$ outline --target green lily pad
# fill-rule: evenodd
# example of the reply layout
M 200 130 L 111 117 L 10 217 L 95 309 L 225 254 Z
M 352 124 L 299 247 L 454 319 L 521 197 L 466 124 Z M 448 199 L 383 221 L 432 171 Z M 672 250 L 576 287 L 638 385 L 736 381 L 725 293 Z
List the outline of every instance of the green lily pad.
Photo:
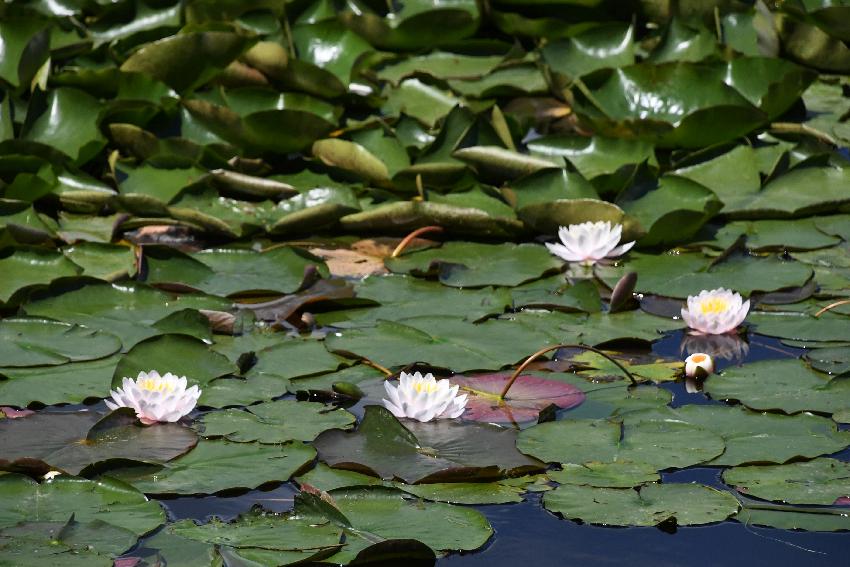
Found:
M 104 358 L 118 351 L 122 343 L 112 334 L 72 324 L 33 318 L 20 318 L 0 320 L 0 357 L 3 361 L 4 366 L 13 367 L 50 366 Z
M 626 272 L 635 271 L 639 276 L 635 291 L 679 298 L 697 294 L 701 290 L 723 287 L 747 295 L 755 291 L 766 292 L 803 285 L 812 275 L 811 268 L 803 263 L 783 260 L 774 256 L 759 258 L 735 255 L 716 263 L 700 254 L 654 255 L 631 253 L 628 260 L 617 267 L 596 266 L 595 271 L 608 285 L 613 286 Z
M 725 445 L 721 437 L 710 430 L 680 422 L 660 420 L 651 420 L 634 422 L 627 420 L 623 423 L 611 420 L 566 419 L 537 425 L 522 431 L 517 439 L 517 446 L 522 452 L 548 462 L 581 464 L 594 461 L 609 463 L 620 461 L 634 461 L 647 463 L 659 469 L 682 468 L 711 460 L 723 453 Z
M 745 504 L 734 519 L 748 526 L 753 525 L 771 527 L 786 530 L 800 530 L 828 532 L 833 531 L 845 531 L 850 529 L 850 518 L 840 509 L 814 508 L 801 512 L 794 506 L 787 506 L 781 509 L 764 509 L 762 502 L 751 505 Z
M 61 475 L 48 482 L 40 483 L 22 475 L 8 474 L 0 476 L 0 492 L 7 503 L 0 511 L 0 526 L 7 528 L 22 522 L 33 521 L 65 522 L 73 515 L 78 522 L 102 521 L 130 531 L 139 536 L 150 532 L 166 521 L 166 514 L 157 501 L 149 501 L 143 494 L 127 484 L 107 478 L 95 481 Z
M 238 372 L 238 368 L 224 356 L 211 350 L 205 342 L 197 338 L 181 334 L 164 334 L 139 342 L 124 355 L 115 370 L 113 377 L 113 387 L 120 386 L 124 377 L 135 379 L 140 372 L 147 372 L 154 368 L 162 373 L 170 372 L 178 376 L 186 376 L 190 385 L 199 385 L 201 389 L 215 378 Z
M 306 149 L 316 140 L 328 134 L 335 126 L 335 112 L 333 107 L 323 101 L 298 93 L 281 93 L 266 89 L 243 88 L 227 92 L 224 98 L 209 100 L 198 98 L 183 101 L 185 108 L 200 128 L 204 128 L 221 139 L 254 152 L 286 153 Z
M 457 372 L 479 369 L 494 370 L 516 362 L 552 341 L 551 335 L 545 332 L 524 328 L 510 321 L 489 320 L 479 324 L 472 324 L 453 317 L 427 317 L 423 316 L 403 320 L 399 322 L 379 321 L 375 327 L 368 329 L 347 329 L 329 335 L 324 342 L 330 351 L 342 354 L 350 353 L 385 366 L 404 366 L 413 362 L 427 362 L 436 366 L 450 368 Z
M 402 491 L 381 487 L 341 488 L 329 493 L 338 510 L 351 525 L 345 530 L 350 546 L 356 549 L 370 541 L 386 539 L 415 539 L 437 551 L 462 550 L 474 550 L 485 544 L 493 534 L 493 530 L 484 515 L 474 509 L 437 502 L 423 502 L 417 499 L 409 499 Z M 303 509 L 307 517 L 315 520 L 324 516 Z M 354 552 L 350 549 L 344 549 L 342 555 Z M 301 511 L 297 504 L 296 510 Z
M 713 193 L 708 189 L 686 178 L 668 175 L 660 178 L 658 188 L 636 199 L 619 203 L 625 213 L 633 216 L 648 233 L 639 240 L 640 246 L 651 246 L 670 245 L 687 240 L 697 232 L 722 206 Z
M 802 458 L 811 458 L 839 451 L 850 445 L 850 433 L 838 430 L 834 422 L 829 419 L 805 413 L 789 416 L 767 413 L 757 413 L 741 407 L 732 408 L 716 405 L 689 405 L 673 410 L 666 408 L 631 412 L 623 418 L 628 423 L 634 423 L 644 419 L 666 419 L 683 422 L 709 429 L 724 438 L 726 446 L 724 453 L 708 463 L 710 465 L 735 466 L 743 464 L 783 463 Z
M 135 271 L 135 258 L 132 248 L 125 246 L 91 242 L 82 242 L 63 249 L 64 255 L 83 269 L 82 274 L 86 276 L 112 281 L 122 278 Z
M 0 424 L 0 445 L 3 457 L 0 461 L 0 467 L 13 470 L 19 466 L 62 470 L 75 475 L 88 468 L 110 461 L 125 461 L 132 460 L 150 463 L 164 462 L 182 455 L 194 447 L 197 442 L 197 435 L 191 429 L 177 424 L 158 424 L 146 427 L 137 424 L 133 410 L 120 410 L 106 416 L 91 412 L 68 412 L 42 413 L 12 420 L 3 420 Z M 39 461 L 39 465 L 32 465 L 31 461 Z
M 444 285 L 463 288 L 490 285 L 514 286 L 539 278 L 547 272 L 557 270 L 562 264 L 543 247 L 531 244 L 509 244 L 491 245 L 470 243 L 450 242 L 437 249 L 429 249 L 385 260 L 387 267 L 395 273 L 409 273 L 427 275 L 436 274 Z
M 435 45 L 462 39 L 474 33 L 479 21 L 479 11 L 476 3 L 471 0 L 459 0 L 446 5 L 436 0 L 414 0 L 401 5 L 397 11 L 393 10 L 384 17 L 363 6 L 357 6 L 356 10 L 347 10 L 340 13 L 339 17 L 343 23 L 374 46 L 392 50 L 405 49 L 429 48 Z
M 304 340 L 282 340 L 279 344 L 256 351 L 257 363 L 246 373 L 246 378 L 250 379 L 258 377 L 264 378 L 268 377 L 284 380 L 333 371 L 345 364 L 345 360 L 329 352 L 320 341 Z
M 283 443 L 294 440 L 311 441 L 323 431 L 334 428 L 343 429 L 355 422 L 354 416 L 343 410 L 334 410 L 322 404 L 311 402 L 298 402 L 291 400 L 281 400 L 251 406 L 245 411 L 233 409 L 206 414 L 200 421 L 204 437 L 223 437 L 228 440 L 238 442 Z
M 391 201 L 360 212 L 347 215 L 339 219 L 339 227 L 346 232 L 373 232 L 378 231 L 394 234 L 406 234 L 414 230 L 427 226 L 441 226 L 448 234 L 495 238 L 512 238 L 522 231 L 522 224 L 514 218 L 491 214 L 480 208 L 473 206 L 461 206 L 433 201 Z
M 110 470 L 109 475 L 130 484 L 146 493 L 165 494 L 209 494 L 236 488 L 255 488 L 265 483 L 288 480 L 292 475 L 315 458 L 316 452 L 312 447 L 299 442 L 277 445 L 266 445 L 250 443 L 234 443 L 223 440 L 202 440 L 192 451 L 180 458 L 160 466 L 143 466 Z
M 611 488 L 629 488 L 641 485 L 660 481 L 660 477 L 654 466 L 639 462 L 618 461 L 610 463 L 589 462 L 582 464 L 564 464 L 561 471 L 551 471 L 546 474 L 550 479 L 561 484 Z
M 41 565 L 46 561 L 52 561 L 66 565 L 101 565 L 108 567 L 113 564 L 113 558 L 125 552 L 135 544 L 137 536 L 130 531 L 98 520 L 91 522 L 78 522 L 72 517 L 66 522 L 29 522 L 0 530 L 0 554 L 6 559 L 21 567 Z
M 516 433 L 512 430 L 486 424 L 462 424 L 447 420 L 439 420 L 421 424 L 408 421 L 403 425 L 387 410 L 380 406 L 367 406 L 365 416 L 355 433 L 346 433 L 340 430 L 331 430 L 321 434 L 314 442 L 321 460 L 334 467 L 361 472 L 387 479 L 397 478 L 407 483 L 485 480 L 498 479 L 507 474 L 516 475 L 540 469 L 542 465 L 537 461 L 520 454 L 515 447 Z
M 97 115 L 103 107 L 102 103 L 87 93 L 73 88 L 59 88 L 51 91 L 48 95 L 47 108 L 43 114 L 32 123 L 26 134 L 26 139 L 47 144 L 71 157 L 76 163 L 81 164 L 88 162 L 105 146 L 106 141 L 92 117 Z
M 767 116 L 737 91 L 723 82 L 726 71 L 725 65 L 708 65 L 680 62 L 660 64 L 644 62 L 607 72 L 604 78 L 585 98 L 578 99 L 575 110 L 601 134 L 615 136 L 617 132 L 628 132 L 629 136 L 653 141 L 662 146 L 702 147 L 733 139 L 748 132 L 766 120 Z M 637 90 L 641 91 L 643 96 L 635 98 L 630 95 Z
M 209 249 L 190 256 L 163 248 L 155 251 L 149 247 L 145 250 L 148 269 L 147 282 L 152 283 L 177 283 L 215 295 L 227 296 L 242 292 L 257 291 L 288 293 L 296 291 L 304 280 L 306 267 L 312 265 L 324 271 L 324 262 L 298 249 L 287 247 L 277 247 L 264 252 L 233 248 Z
M 850 483 L 848 479 L 850 471 L 850 464 L 833 459 L 821 458 L 813 461 L 770 466 L 758 466 L 736 467 L 724 471 L 722 480 L 743 494 L 766 500 L 772 500 L 795 504 L 809 504 L 832 505 L 838 498 L 850 496 Z
M 543 504 L 549 510 L 571 519 L 579 519 L 587 523 L 620 526 L 655 526 L 674 519 L 678 526 L 705 524 L 722 521 L 738 512 L 738 501 L 731 495 L 703 485 L 693 484 L 650 484 L 637 490 L 631 489 L 601 488 L 573 485 L 563 485 L 544 495 Z
M 25 289 L 37 286 L 43 287 L 55 279 L 79 275 L 83 269 L 60 253 L 51 251 L 31 249 L 18 249 L 10 256 L 0 259 L 0 270 L 5 275 L 0 283 L 0 301 L 8 302 Z
M 850 407 L 850 381 L 840 378 L 830 380 L 828 376 L 812 370 L 799 360 L 778 360 L 753 362 L 739 368 L 731 368 L 706 381 L 704 389 L 713 399 L 738 400 L 747 407 L 757 410 L 779 410 L 789 414 L 805 411 L 812 411 L 830 414 Z
M 115 369 L 120 359 L 120 354 L 90 361 L 67 363 L 50 366 L 20 367 L 0 367 L 0 375 L 4 377 L 0 382 L 0 404 L 6 404 L 25 407 L 35 402 L 46 405 L 65 403 L 80 403 L 87 399 L 104 397 L 108 394 Z
M 119 337 L 126 351 L 140 341 L 160 333 L 153 324 L 175 312 L 188 308 L 226 311 L 232 303 L 222 299 L 203 295 L 184 295 L 177 297 L 148 287 L 139 283 L 105 284 L 99 283 L 87 285 L 61 294 L 27 303 L 23 310 L 30 316 L 45 317 L 70 322 L 111 333 Z
M 621 67 L 633 64 L 635 60 L 634 27 L 623 23 L 614 23 L 593 27 L 568 39 L 554 41 L 545 46 L 541 53 L 553 71 L 560 73 L 572 79 L 579 78 L 600 69 Z
M 131 55 L 121 66 L 121 71 L 143 73 L 161 81 L 179 91 L 191 90 L 207 82 L 216 75 L 222 72 L 229 63 L 234 60 L 251 44 L 251 40 L 246 36 L 224 31 L 207 31 L 183 33 L 167 37 L 147 44 Z
M 527 145 L 532 153 L 550 158 L 563 157 L 586 179 L 591 180 L 601 176 L 613 174 L 623 167 L 647 162 L 651 165 L 657 165 L 653 145 L 645 141 L 597 136 L 590 137 L 560 134 L 547 136 L 530 141 Z
M 461 289 L 445 287 L 437 283 L 403 275 L 388 275 L 384 276 L 369 276 L 355 283 L 356 298 L 352 300 L 353 308 L 317 314 L 317 320 L 323 324 L 330 324 L 339 327 L 373 326 L 378 320 L 393 321 L 424 315 L 432 316 L 466 314 L 466 320 L 476 321 L 488 315 L 501 313 L 512 303 L 508 291 L 501 288 Z M 565 294 L 563 301 L 568 302 L 571 298 Z
M 759 334 L 787 339 L 814 341 L 833 341 L 847 335 L 850 330 L 850 319 L 843 316 L 829 316 L 830 314 L 817 318 L 804 313 L 769 313 L 755 312 L 748 319 L 755 327 Z

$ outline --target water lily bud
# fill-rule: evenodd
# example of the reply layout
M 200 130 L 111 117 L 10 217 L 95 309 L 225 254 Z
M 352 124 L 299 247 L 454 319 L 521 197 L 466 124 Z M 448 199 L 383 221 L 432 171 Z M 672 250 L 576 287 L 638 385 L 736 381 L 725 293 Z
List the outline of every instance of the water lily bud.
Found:
M 687 357 L 685 361 L 685 373 L 687 377 L 694 378 L 703 378 L 713 373 L 714 369 L 713 359 L 708 354 L 702 353 L 694 353 Z
M 361 399 L 365 394 L 357 385 L 349 382 L 340 381 L 332 384 L 332 390 L 337 393 L 347 396 L 356 400 Z

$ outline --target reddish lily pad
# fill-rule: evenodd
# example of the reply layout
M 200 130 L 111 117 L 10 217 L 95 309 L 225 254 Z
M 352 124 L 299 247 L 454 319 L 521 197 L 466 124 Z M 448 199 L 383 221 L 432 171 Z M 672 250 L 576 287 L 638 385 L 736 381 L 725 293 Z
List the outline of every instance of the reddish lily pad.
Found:
M 512 372 L 501 372 L 469 376 L 456 375 L 451 378 L 452 383 L 458 384 L 469 396 L 463 419 L 493 423 L 518 423 L 537 419 L 540 412 L 552 404 L 561 409 L 568 409 L 580 405 L 585 399 L 585 393 L 574 385 L 559 381 L 528 375 L 520 375 L 510 389 L 504 400 L 499 400 L 499 396 L 510 378 Z

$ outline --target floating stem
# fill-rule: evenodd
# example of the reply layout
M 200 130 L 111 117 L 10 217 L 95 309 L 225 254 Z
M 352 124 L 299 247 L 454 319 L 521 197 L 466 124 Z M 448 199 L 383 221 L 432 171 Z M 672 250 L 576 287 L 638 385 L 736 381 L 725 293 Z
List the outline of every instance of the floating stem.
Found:
M 391 377 L 394 373 L 390 370 L 383 366 L 368 359 L 364 357 L 360 359 L 362 363 L 378 370 L 385 374 L 386 377 Z
M 391 254 L 392 258 L 398 257 L 413 239 L 422 234 L 430 232 L 442 232 L 443 228 L 439 226 L 426 226 L 415 230 L 406 236 L 404 238 L 393 251 Z
M 820 317 L 824 313 L 842 305 L 850 304 L 850 299 L 846 299 L 837 301 L 830 304 L 820 310 L 816 313 L 815 313 L 814 317 Z
M 633 385 L 637 383 L 633 375 L 621 363 L 605 353 L 595 348 L 586 345 L 578 344 L 557 344 L 559 345 L 549 346 L 541 349 L 530 356 L 515 370 L 499 396 L 499 400 L 504 400 L 508 392 L 514 383 L 525 368 L 538 357 L 543 354 L 550 351 L 562 348 L 577 348 L 593 352 L 602 356 L 617 366 L 630 380 Z

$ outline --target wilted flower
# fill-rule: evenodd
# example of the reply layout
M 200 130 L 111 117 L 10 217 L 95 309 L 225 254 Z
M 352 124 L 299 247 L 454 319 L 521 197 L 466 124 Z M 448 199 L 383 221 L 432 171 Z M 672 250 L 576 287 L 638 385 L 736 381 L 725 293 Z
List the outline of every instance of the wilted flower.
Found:
M 560 227 L 558 233 L 561 244 L 554 244 L 546 243 L 547 248 L 554 254 L 568 262 L 579 262 L 587 265 L 591 265 L 602 259 L 620 256 L 633 247 L 634 241 L 618 246 L 622 235 L 622 224 L 613 224 L 609 221 L 599 222 L 588 222 Z
M 713 359 L 708 354 L 702 353 L 696 353 L 687 357 L 685 361 L 685 373 L 687 377 L 696 378 L 703 378 L 713 373 L 714 369 Z
M 467 401 L 467 394 L 458 395 L 459 385 L 452 385 L 448 379 L 436 380 L 432 374 L 428 373 L 423 377 L 421 373 L 409 374 L 402 372 L 399 378 L 399 384 L 397 388 L 388 382 L 384 383 L 388 399 L 383 399 L 384 406 L 396 417 L 405 417 L 415 419 L 421 422 L 426 422 L 434 419 L 459 417 L 464 411 Z
M 170 373 L 160 376 L 156 370 L 149 372 L 140 372 L 135 381 L 127 377 L 123 378 L 122 387 L 110 392 L 113 400 L 106 400 L 106 404 L 111 411 L 121 407 L 133 408 L 141 422 L 148 425 L 158 422 L 175 422 L 193 410 L 202 392 L 195 385 L 188 389 L 186 376 L 178 377 Z
M 703 290 L 696 296 L 688 296 L 687 301 L 687 307 L 681 310 L 683 321 L 695 332 L 705 334 L 720 334 L 732 331 L 738 327 L 745 319 L 750 306 L 750 301 L 743 302 L 740 294 L 721 288 L 711 290 Z

